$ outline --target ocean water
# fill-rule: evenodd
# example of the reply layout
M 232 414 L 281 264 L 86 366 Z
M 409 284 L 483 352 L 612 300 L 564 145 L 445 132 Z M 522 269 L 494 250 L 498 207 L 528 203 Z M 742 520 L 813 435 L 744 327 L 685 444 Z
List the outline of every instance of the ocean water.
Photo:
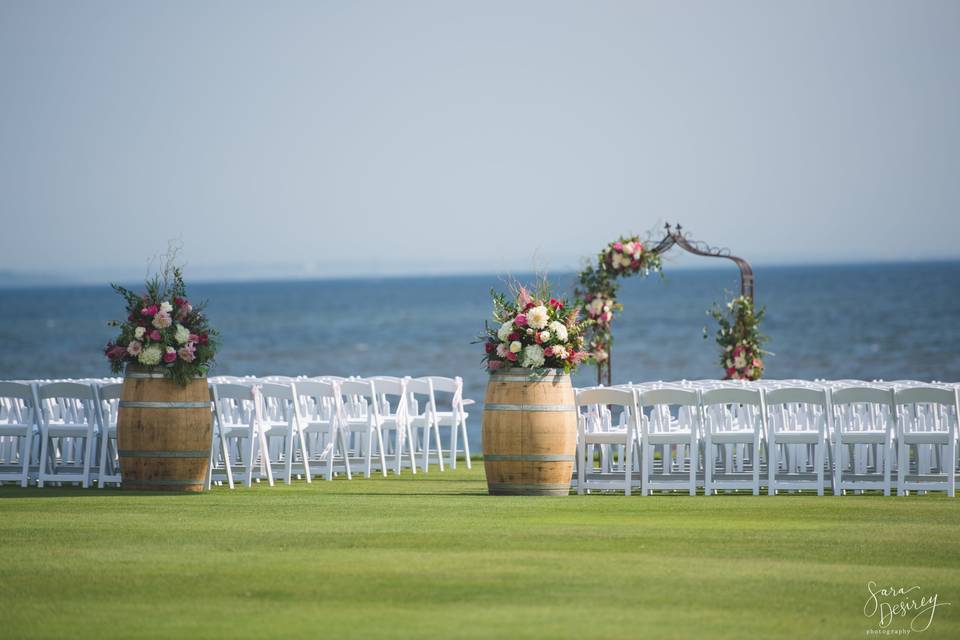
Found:
M 449 375 L 463 376 L 467 396 L 482 401 L 487 376 L 481 367 L 482 345 L 472 344 L 490 313 L 489 288 L 503 286 L 499 277 L 473 276 L 236 283 L 197 283 L 189 288 L 192 300 L 209 300 L 208 314 L 223 336 L 215 374 Z M 770 336 L 767 377 L 960 380 L 960 262 L 935 263 L 756 268 L 757 302 L 768 307 L 763 331 Z M 664 280 L 654 277 L 624 280 L 621 296 L 626 311 L 614 323 L 613 382 L 719 377 L 712 334 L 716 327 L 704 310 L 739 288 L 738 272 L 734 268 L 670 271 Z M 122 300 L 106 285 L 95 287 L 0 289 L 0 379 L 103 376 L 110 373 L 101 346 L 116 333 L 106 321 L 124 318 Z M 574 274 L 554 274 L 550 280 L 562 291 L 572 288 Z M 595 382 L 595 369 L 586 366 L 575 376 L 575 385 Z M 472 441 L 479 442 L 479 405 L 469 421 Z M 712 336 L 703 339 L 705 325 Z

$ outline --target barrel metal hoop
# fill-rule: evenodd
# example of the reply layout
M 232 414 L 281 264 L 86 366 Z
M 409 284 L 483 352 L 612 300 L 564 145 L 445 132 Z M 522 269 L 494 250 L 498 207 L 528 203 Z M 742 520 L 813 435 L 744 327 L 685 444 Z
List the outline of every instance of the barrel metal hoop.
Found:
M 522 484 L 504 483 L 489 483 L 489 489 L 495 491 L 502 491 L 506 490 L 513 491 L 536 490 L 546 490 L 550 491 L 569 490 L 571 484 L 567 483 L 526 483 Z
M 486 403 L 484 406 L 485 410 L 496 411 L 516 411 L 539 412 L 572 412 L 576 410 L 575 405 L 555 404 L 513 404 L 491 403 Z
M 141 485 L 158 486 L 193 486 L 206 485 L 205 481 L 185 480 L 150 479 L 128 479 L 126 484 L 133 486 Z
M 523 382 L 532 383 L 555 382 L 562 382 L 566 377 L 562 375 L 560 376 L 496 376 L 491 379 L 491 382 Z
M 161 409 L 189 409 L 210 408 L 210 401 L 171 402 L 151 401 L 139 401 L 121 400 L 119 403 L 119 408 Z
M 167 450 L 119 450 L 119 455 L 123 457 L 137 457 L 160 458 L 209 458 L 210 451 L 194 450 L 175 451 Z
M 575 459 L 575 454 L 484 454 L 483 458 L 485 461 L 500 462 L 573 462 Z
M 137 372 L 127 372 L 124 376 L 125 379 L 169 379 L 168 376 L 163 373 Z M 200 375 L 193 375 L 190 379 L 199 380 L 204 379 L 204 376 Z

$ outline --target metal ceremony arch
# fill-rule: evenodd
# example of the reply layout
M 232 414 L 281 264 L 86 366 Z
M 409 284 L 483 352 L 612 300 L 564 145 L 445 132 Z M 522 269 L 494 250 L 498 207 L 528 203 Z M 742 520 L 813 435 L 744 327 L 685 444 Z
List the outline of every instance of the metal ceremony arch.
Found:
M 741 295 L 754 302 L 754 286 L 755 282 L 752 268 L 748 261 L 740 257 L 732 255 L 727 248 L 715 248 L 702 242 L 691 239 L 682 233 L 682 224 L 671 225 L 667 222 L 664 226 L 666 232 L 664 238 L 649 252 L 659 255 L 665 253 L 673 247 L 677 246 L 694 255 L 713 258 L 724 258 L 732 261 L 739 267 L 741 279 Z M 598 384 L 610 385 L 612 378 L 612 350 L 609 354 L 604 367 L 598 367 Z

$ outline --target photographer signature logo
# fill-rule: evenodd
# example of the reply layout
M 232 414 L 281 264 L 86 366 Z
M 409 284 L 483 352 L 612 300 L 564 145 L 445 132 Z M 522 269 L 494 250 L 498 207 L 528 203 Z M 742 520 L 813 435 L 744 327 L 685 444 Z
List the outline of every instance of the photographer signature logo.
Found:
M 919 585 L 907 587 L 897 586 L 878 586 L 875 582 L 871 581 L 866 584 L 869 595 L 863 607 L 865 617 L 877 620 L 878 629 L 868 629 L 868 635 L 906 634 L 925 631 L 932 626 L 938 607 L 949 606 L 950 602 L 940 602 L 938 593 L 924 593 Z M 898 627 L 893 626 L 895 621 L 899 622 Z

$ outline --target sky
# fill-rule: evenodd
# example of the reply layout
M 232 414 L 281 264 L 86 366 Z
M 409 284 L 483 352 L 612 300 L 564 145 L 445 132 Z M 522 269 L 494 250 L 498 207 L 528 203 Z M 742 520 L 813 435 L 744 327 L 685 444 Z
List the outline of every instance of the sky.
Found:
M 191 273 L 217 278 L 571 270 L 621 234 L 657 235 L 665 221 L 680 222 L 691 235 L 761 264 L 960 259 L 960 1 L 671 2 L 452 1 L 318 2 L 63 2 L 0 0 L 0 272 L 35 272 L 105 279 L 137 274 L 174 239 Z

